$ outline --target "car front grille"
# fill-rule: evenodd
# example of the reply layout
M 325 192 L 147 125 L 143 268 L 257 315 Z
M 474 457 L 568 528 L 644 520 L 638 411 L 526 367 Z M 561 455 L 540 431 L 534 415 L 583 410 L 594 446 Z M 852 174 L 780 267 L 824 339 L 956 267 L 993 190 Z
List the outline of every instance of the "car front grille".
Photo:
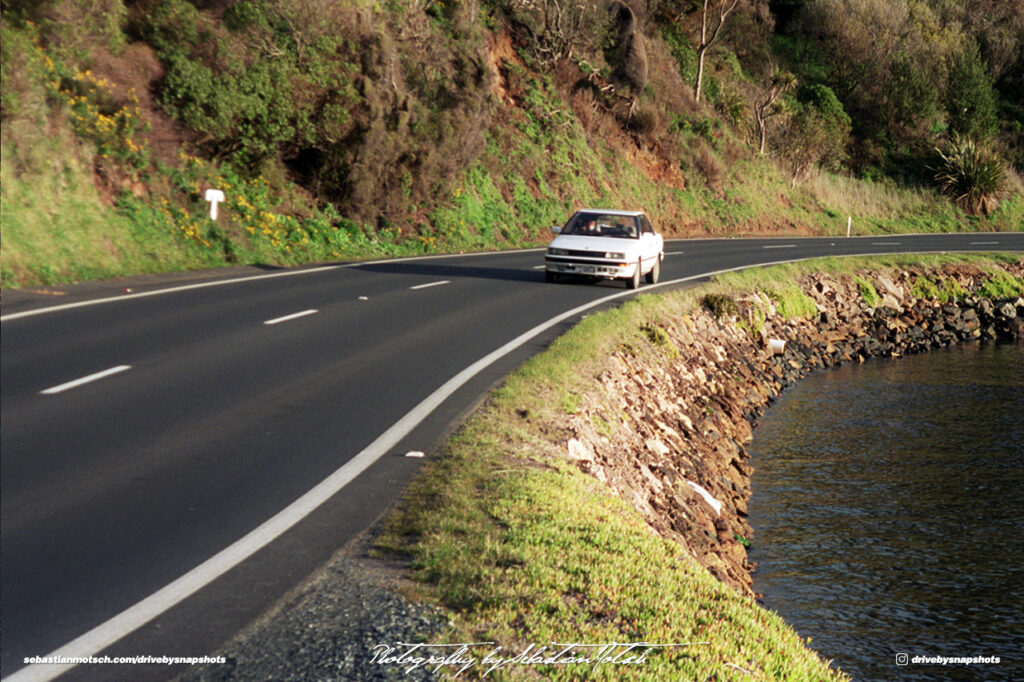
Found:
M 582 258 L 570 256 L 546 256 L 546 261 L 555 263 L 578 264 L 613 265 L 618 265 L 621 261 L 605 259 L 601 253 L 581 252 L 588 257 Z

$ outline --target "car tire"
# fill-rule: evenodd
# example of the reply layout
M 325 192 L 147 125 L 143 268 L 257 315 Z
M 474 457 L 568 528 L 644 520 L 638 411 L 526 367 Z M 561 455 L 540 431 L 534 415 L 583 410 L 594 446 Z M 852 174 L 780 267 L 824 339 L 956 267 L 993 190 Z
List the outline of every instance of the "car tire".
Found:
M 649 284 L 657 284 L 660 277 L 660 268 L 661 256 L 660 254 L 655 258 L 655 262 L 651 269 L 646 276 L 646 282 Z
M 635 289 L 639 288 L 641 279 L 642 261 L 638 261 L 637 266 L 633 275 L 633 276 L 626 280 L 626 284 L 627 288 L 631 289 Z

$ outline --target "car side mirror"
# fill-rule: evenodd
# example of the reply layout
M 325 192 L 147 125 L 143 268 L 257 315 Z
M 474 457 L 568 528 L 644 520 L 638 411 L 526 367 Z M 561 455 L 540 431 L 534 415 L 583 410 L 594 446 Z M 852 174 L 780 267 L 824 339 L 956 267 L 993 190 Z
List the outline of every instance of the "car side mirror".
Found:
M 561 227 L 559 226 L 552 226 L 551 229 L 552 233 L 557 235 L 561 233 Z

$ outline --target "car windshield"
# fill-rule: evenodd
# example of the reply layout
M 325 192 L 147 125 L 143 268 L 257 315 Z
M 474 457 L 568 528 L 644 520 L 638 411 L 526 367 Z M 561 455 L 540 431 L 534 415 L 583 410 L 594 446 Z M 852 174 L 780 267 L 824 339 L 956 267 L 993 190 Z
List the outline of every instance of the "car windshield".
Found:
M 597 212 L 581 212 L 576 214 L 570 219 L 562 230 L 560 234 L 628 238 L 637 238 L 639 234 L 639 228 L 637 218 L 633 216 L 601 213 Z

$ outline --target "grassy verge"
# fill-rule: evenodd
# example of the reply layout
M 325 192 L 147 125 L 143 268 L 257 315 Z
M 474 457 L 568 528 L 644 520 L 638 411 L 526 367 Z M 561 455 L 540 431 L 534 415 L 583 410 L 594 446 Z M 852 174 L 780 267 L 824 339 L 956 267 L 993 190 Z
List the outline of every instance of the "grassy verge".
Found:
M 533 647 L 550 646 L 551 642 L 597 644 L 619 642 L 687 645 L 652 649 L 640 665 L 507 665 L 491 673 L 498 679 L 532 679 L 538 674 L 551 679 L 737 679 L 845 680 L 845 675 L 829 667 L 781 618 L 719 583 L 677 545 L 654 535 L 630 505 L 568 463 L 562 450 L 568 434 L 560 431 L 566 413 L 573 413 L 582 393 L 600 390 L 595 379 L 611 351 L 623 347 L 670 362 L 647 330 L 651 321 L 686 314 L 708 294 L 733 296 L 752 291 L 777 292 L 776 299 L 799 315 L 809 314 L 795 284 L 804 274 L 969 263 L 997 272 L 995 263 L 1020 261 L 1018 256 L 997 254 L 985 257 L 952 255 L 825 259 L 726 274 L 696 289 L 641 297 L 618 308 L 590 316 L 506 380 L 483 409 L 456 434 L 410 489 L 378 539 L 378 550 L 410 556 L 420 597 L 448 609 L 453 627 L 441 642 L 498 642 L 507 657 Z M 990 286 L 1008 291 L 997 273 Z M 482 657 L 494 647 L 486 647 L 475 654 Z
M 5 145 L 0 166 L 0 221 L 3 243 L 2 286 L 79 281 L 158 271 L 169 271 L 200 267 L 205 261 L 172 232 L 137 222 L 111 211 L 103 204 L 90 173 L 91 155 L 73 153 L 79 148 L 71 133 L 58 127 L 50 136 L 45 129 L 23 131 L 17 144 Z

